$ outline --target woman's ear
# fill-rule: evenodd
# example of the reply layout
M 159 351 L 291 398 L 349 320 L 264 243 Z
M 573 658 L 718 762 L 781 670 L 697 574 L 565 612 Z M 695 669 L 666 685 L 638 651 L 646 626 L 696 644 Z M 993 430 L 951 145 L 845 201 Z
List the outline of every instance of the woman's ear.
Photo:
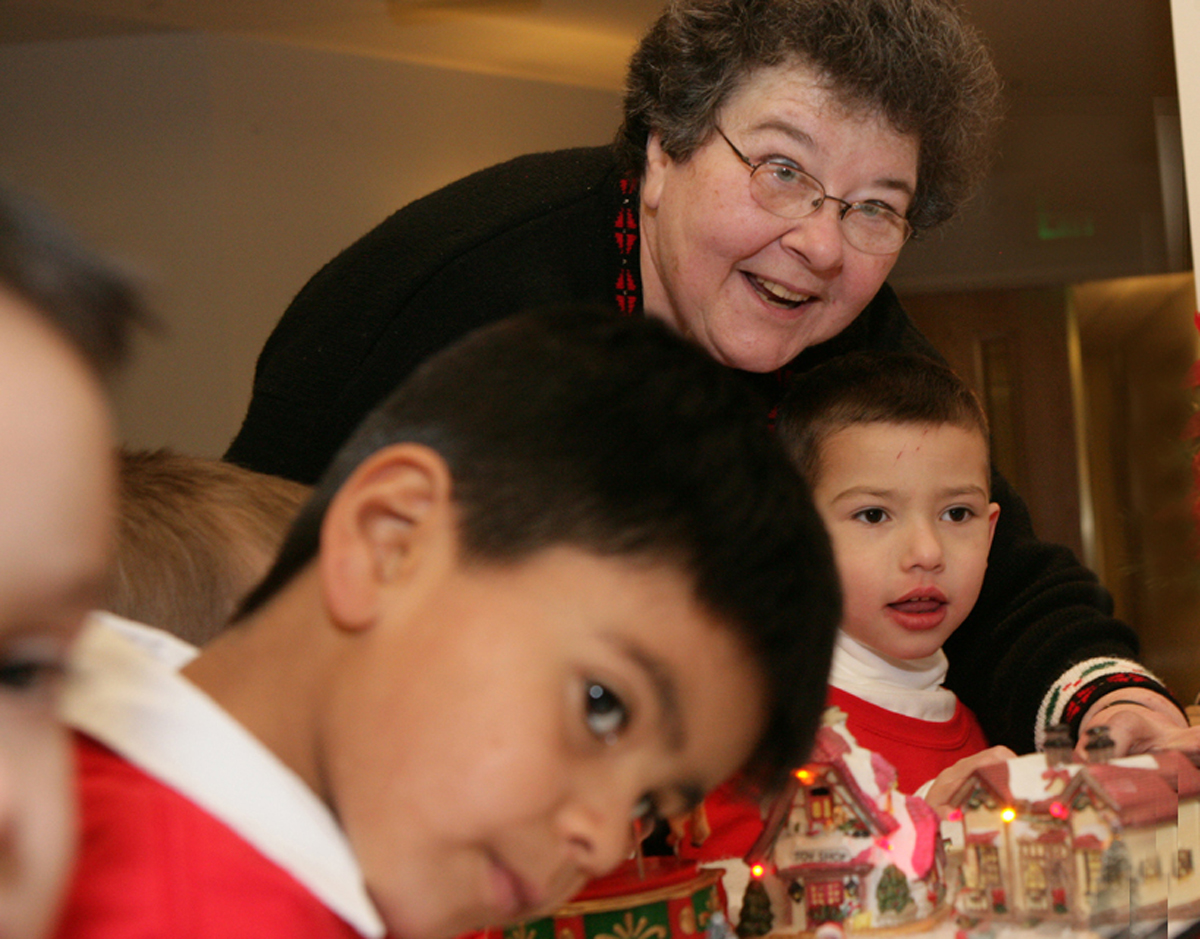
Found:
M 456 545 L 450 469 L 437 451 L 417 444 L 397 444 L 377 451 L 356 469 L 332 500 L 322 525 L 319 567 L 323 590 L 332 620 L 342 628 L 358 629 L 370 627 L 379 616 L 381 596 L 390 588 L 411 583 L 425 564 L 437 562 L 448 549 L 452 555 Z
M 646 163 L 640 187 L 640 197 L 643 208 L 653 212 L 659 207 L 667 170 L 672 161 L 662 148 L 660 134 L 656 131 L 652 131 L 648 138 L 646 152 Z

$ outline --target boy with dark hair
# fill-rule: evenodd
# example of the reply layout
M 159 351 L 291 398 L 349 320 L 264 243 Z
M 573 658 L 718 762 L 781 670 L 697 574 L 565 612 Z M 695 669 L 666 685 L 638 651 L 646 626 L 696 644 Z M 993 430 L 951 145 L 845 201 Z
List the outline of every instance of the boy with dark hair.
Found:
M 55 714 L 69 647 L 100 592 L 111 549 L 114 496 L 111 419 L 101 379 L 118 366 L 127 344 L 129 326 L 143 316 L 137 296 L 121 277 L 83 249 L 32 205 L 24 204 L 0 187 L 0 488 L 0 748 L 0 933 L 7 939 L 40 939 L 51 926 L 66 880 L 75 844 L 69 737 Z
M 86 634 L 79 665 L 84 677 L 67 711 L 78 730 L 86 842 L 62 936 L 378 936 L 435 939 L 548 911 L 628 855 L 635 821 L 685 812 L 739 766 L 764 785 L 776 782 L 808 751 L 822 707 L 821 694 L 796 695 L 797 681 L 821 688 L 841 604 L 828 541 L 802 483 L 760 418 L 762 406 L 738 380 L 661 324 L 572 309 L 514 317 L 473 334 L 423 365 L 354 435 L 301 512 L 274 567 L 233 626 L 191 660 L 99 627 Z
M 896 768 L 899 791 L 913 794 L 944 772 L 955 773 L 965 759 L 998 760 L 1013 754 L 1004 747 L 991 750 L 975 716 L 942 684 L 949 664 L 941 646 L 971 611 L 981 588 L 999 508 L 991 499 L 987 418 L 975 395 L 948 367 L 920 355 L 863 351 L 833 360 L 797 378 L 783 399 L 777 417 L 778 436 L 809 487 L 832 542 L 843 591 L 843 611 L 829 679 L 828 703 L 847 713 L 847 727 L 861 745 L 880 754 Z M 683 856 L 707 862 L 744 857 L 763 828 L 757 803 L 738 790 L 735 780 L 709 797 L 690 825 L 679 830 L 678 851 Z M 729 882 L 731 896 L 742 895 L 735 878 Z M 737 864 L 731 864 L 730 878 L 745 874 Z
M 920 356 L 898 353 L 861 353 L 830 362 L 799 379 L 782 402 L 777 423 L 782 442 L 809 485 L 832 541 L 843 588 L 843 613 L 830 679 L 829 702 L 848 713 L 848 727 L 862 745 L 881 754 L 897 768 L 900 790 L 911 793 L 965 757 L 986 749 L 987 741 L 973 714 L 943 684 L 949 662 L 941 647 L 972 610 L 981 588 L 999 508 L 992 500 L 987 416 L 972 391 L 946 366 Z

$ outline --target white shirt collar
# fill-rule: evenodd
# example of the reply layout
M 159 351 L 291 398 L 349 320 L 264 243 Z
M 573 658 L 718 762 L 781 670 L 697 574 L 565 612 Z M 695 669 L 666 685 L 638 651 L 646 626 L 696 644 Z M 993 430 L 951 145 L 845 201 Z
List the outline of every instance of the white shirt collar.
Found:
M 177 673 L 198 651 L 164 632 L 105 613 L 95 613 L 75 645 L 72 656 L 72 676 L 64 696 L 62 716 L 69 725 L 95 738 L 231 827 L 269 859 L 283 867 L 332 910 L 366 937 L 383 936 L 383 923 L 368 896 L 358 864 L 345 837 L 331 813 L 304 782 L 208 696 Z
M 948 661 L 942 649 L 927 657 L 914 660 L 902 660 L 882 655 L 839 630 L 829 680 L 831 685 L 875 705 L 897 713 L 933 722 L 945 722 L 953 717 L 957 700 L 952 692 L 942 686 L 948 667 Z

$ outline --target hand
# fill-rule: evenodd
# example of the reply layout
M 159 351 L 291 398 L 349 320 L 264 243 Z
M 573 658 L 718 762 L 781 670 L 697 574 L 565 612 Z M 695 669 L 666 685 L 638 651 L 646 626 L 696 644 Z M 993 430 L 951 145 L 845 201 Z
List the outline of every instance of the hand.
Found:
M 980 767 L 1002 762 L 1013 758 L 1017 755 L 1007 747 L 995 746 L 963 759 L 939 773 L 930 786 L 924 796 L 925 801 L 943 817 L 950 808 L 949 801 L 969 774 Z
M 1184 716 L 1172 702 L 1155 692 L 1140 688 L 1129 688 L 1112 691 L 1097 700 L 1086 713 L 1080 727 L 1079 741 L 1074 752 L 1076 760 L 1086 761 L 1087 729 L 1094 726 L 1106 726 L 1114 745 L 1114 757 L 1170 749 L 1180 750 L 1195 764 L 1200 766 L 1200 727 L 1189 727 Z

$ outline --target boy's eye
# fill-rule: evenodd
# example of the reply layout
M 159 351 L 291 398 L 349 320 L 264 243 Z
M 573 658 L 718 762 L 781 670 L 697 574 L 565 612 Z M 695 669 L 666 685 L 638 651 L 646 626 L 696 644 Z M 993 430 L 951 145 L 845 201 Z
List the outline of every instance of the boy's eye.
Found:
M 643 838 L 649 835 L 655 826 L 660 815 L 657 800 L 652 794 L 647 793 L 636 803 L 632 815 L 632 819 L 635 825 L 635 831 Z
M 973 510 L 966 506 L 955 506 L 948 509 L 943 513 L 943 517 L 953 522 L 963 522 L 974 516 Z
M 886 520 L 888 516 L 885 510 L 877 507 L 873 507 L 863 509 L 855 513 L 853 518 L 863 521 L 871 525 L 879 524 Z
M 55 694 L 65 672 L 65 666 L 59 659 L 8 656 L 0 660 L 0 690 L 24 694 L 44 693 Z
M 596 682 L 591 682 L 587 684 L 585 708 L 587 725 L 590 731 L 596 736 L 606 740 L 622 732 L 628 724 L 629 716 L 624 702 L 612 691 L 604 685 Z

